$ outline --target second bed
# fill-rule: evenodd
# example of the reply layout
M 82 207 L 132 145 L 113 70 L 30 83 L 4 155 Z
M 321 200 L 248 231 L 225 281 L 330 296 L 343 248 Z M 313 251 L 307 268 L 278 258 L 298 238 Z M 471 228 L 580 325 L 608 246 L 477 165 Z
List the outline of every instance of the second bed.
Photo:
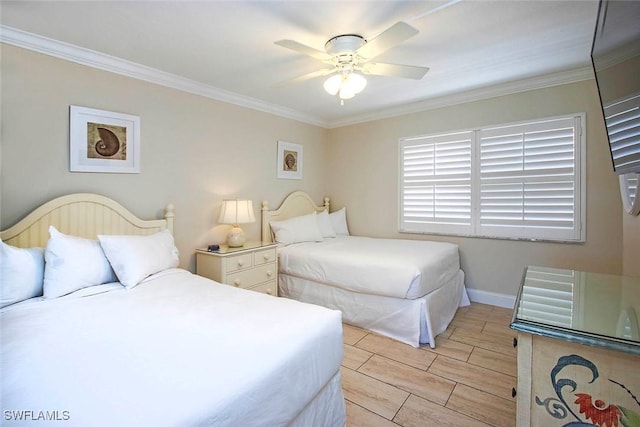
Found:
M 344 322 L 376 332 L 416 347 L 426 343 L 435 348 L 435 337 L 445 331 L 459 306 L 470 304 L 464 284 L 464 274 L 460 267 L 458 246 L 452 243 L 416 240 L 388 239 L 349 236 L 343 211 L 328 215 L 329 200 L 325 199 L 324 206 L 317 206 L 306 193 L 298 191 L 289 195 L 277 210 L 270 211 L 266 202 L 262 205 L 262 240 L 279 242 L 279 290 L 281 296 L 340 310 Z M 321 237 L 312 229 L 313 221 L 317 221 Z M 326 233 L 326 220 L 333 224 Z

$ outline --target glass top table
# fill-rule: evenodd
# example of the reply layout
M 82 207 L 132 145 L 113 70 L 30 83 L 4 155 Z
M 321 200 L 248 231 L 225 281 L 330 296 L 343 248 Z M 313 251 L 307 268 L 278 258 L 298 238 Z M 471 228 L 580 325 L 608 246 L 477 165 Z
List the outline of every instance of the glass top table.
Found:
M 638 320 L 640 312 L 640 277 L 630 277 L 534 266 L 529 266 L 525 270 L 516 302 L 511 328 L 519 331 L 640 355 L 640 330 Z

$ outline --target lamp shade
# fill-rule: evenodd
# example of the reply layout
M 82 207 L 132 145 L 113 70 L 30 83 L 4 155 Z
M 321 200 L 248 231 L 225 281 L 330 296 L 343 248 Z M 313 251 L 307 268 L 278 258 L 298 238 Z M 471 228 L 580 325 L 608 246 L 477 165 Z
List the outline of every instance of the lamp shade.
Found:
M 238 224 L 251 223 L 255 222 L 255 218 L 253 208 L 252 200 L 244 200 L 235 199 L 231 200 L 224 200 L 222 206 L 218 223 L 236 225 Z

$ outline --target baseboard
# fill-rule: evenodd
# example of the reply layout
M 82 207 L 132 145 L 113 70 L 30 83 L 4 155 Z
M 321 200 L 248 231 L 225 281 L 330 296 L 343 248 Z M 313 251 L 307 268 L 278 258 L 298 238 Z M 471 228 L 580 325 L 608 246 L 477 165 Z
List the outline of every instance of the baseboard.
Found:
M 506 294 L 502 294 L 480 290 L 469 288 L 467 288 L 467 292 L 470 300 L 474 302 L 491 305 L 507 308 L 514 309 L 516 297 L 511 295 Z

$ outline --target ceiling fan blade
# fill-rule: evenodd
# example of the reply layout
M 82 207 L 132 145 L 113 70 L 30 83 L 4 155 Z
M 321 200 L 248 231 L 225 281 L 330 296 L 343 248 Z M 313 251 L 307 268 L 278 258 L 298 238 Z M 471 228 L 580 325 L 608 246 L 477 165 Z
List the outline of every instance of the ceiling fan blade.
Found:
M 297 83 L 317 77 L 328 75 L 333 73 L 337 71 L 337 68 L 328 68 L 326 69 L 322 69 L 309 73 L 290 79 L 281 82 L 274 85 L 277 87 L 287 86 L 286 85 Z
M 308 46 L 300 43 L 293 40 L 281 40 L 274 42 L 275 44 L 295 51 L 312 57 L 317 59 L 325 61 L 331 59 L 331 55 L 327 54 L 327 53 Z
M 364 74 L 387 76 L 405 78 L 420 80 L 429 71 L 429 67 L 423 67 L 407 65 L 380 63 L 367 63 L 362 65 L 362 70 Z
M 410 25 L 403 22 L 398 22 L 365 44 L 356 51 L 360 56 L 366 59 L 371 59 L 379 55 L 398 44 L 416 35 L 419 31 Z

